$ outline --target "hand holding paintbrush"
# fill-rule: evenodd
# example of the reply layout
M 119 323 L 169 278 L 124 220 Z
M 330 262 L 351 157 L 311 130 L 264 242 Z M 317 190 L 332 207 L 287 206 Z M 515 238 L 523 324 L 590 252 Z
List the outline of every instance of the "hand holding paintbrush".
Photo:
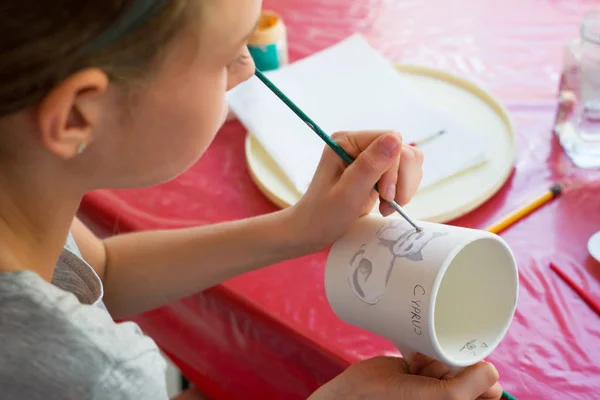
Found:
M 327 247 L 347 233 L 359 217 L 371 211 L 379 196 L 373 189 L 376 183 L 382 183 L 381 187 L 386 187 L 388 182 L 393 182 L 400 194 L 399 200 L 408 200 L 414 195 L 420 180 L 420 165 L 418 160 L 408 157 L 400 164 L 402 152 L 404 148 L 398 135 L 390 132 L 357 132 L 335 134 L 331 136 L 356 159 L 349 167 L 334 151 L 326 147 L 309 187 L 298 203 L 284 211 L 290 216 L 287 223 L 294 228 L 294 243 L 309 245 L 309 250 L 304 249 L 303 253 L 317 251 Z M 404 169 L 405 175 L 398 178 L 398 166 Z M 388 204 L 383 201 L 381 208 Z
M 418 172 L 412 168 L 400 168 L 399 162 L 405 158 L 400 158 L 391 170 L 386 172 L 380 179 L 384 182 L 389 181 L 382 190 L 378 186 L 381 182 L 374 185 L 375 191 L 380 193 L 382 199 L 387 201 L 388 206 L 382 206 L 382 214 L 389 214 L 394 211 L 398 212 L 404 219 L 418 231 L 421 230 L 396 201 L 397 197 L 407 200 L 417 191 L 421 176 L 419 178 L 417 184 L 410 188 L 408 197 L 402 195 L 402 188 L 397 185 L 395 181 L 404 176 L 404 178 Z M 352 156 L 348 154 L 336 140 L 328 135 L 266 77 L 257 69 L 254 74 L 315 133 L 348 165 L 352 164 L 356 160 Z M 423 159 L 422 153 L 414 149 L 415 145 L 411 144 L 410 148 L 406 148 L 405 154 L 413 159 L 417 161 L 419 171 L 421 170 Z M 373 136 L 379 136 L 384 132 L 372 132 Z M 372 163 L 373 160 L 366 159 L 363 163 Z M 367 158 L 368 154 L 362 157 Z M 387 139 L 382 137 L 382 141 Z

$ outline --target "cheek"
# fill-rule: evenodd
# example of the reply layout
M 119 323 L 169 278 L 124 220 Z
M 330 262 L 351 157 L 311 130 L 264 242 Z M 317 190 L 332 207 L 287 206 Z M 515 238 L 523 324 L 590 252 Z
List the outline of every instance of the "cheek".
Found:
M 191 77 L 191 79 L 183 79 L 175 84 L 168 90 L 160 91 L 164 95 L 154 97 L 152 101 L 146 104 L 138 115 L 136 127 L 128 137 L 128 141 L 135 142 L 134 151 L 135 165 L 128 166 L 133 170 L 143 171 L 145 179 L 153 183 L 161 183 L 174 177 L 183 172 L 197 161 L 206 150 L 214 138 L 226 115 L 225 89 L 226 77 L 223 73 L 221 77 L 213 75 L 212 79 Z
M 208 82 L 204 79 L 196 84 L 189 83 L 189 89 L 186 94 L 178 103 L 177 108 L 173 114 L 172 122 L 173 126 L 169 130 L 170 134 L 181 139 L 182 151 L 189 152 L 195 155 L 204 152 L 225 120 L 227 113 L 227 106 L 225 94 L 225 76 L 216 76 L 212 81 Z

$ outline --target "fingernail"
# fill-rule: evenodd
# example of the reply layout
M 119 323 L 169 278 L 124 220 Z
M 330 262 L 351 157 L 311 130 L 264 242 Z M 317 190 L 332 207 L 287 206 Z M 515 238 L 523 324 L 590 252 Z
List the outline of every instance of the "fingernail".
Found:
M 394 184 L 389 184 L 385 190 L 384 196 L 387 201 L 391 201 L 395 198 L 396 192 L 396 185 Z
M 397 152 L 399 147 L 399 143 L 397 139 L 391 136 L 388 136 L 383 138 L 380 142 L 380 150 L 383 155 L 389 158 L 391 158 L 395 156 Z

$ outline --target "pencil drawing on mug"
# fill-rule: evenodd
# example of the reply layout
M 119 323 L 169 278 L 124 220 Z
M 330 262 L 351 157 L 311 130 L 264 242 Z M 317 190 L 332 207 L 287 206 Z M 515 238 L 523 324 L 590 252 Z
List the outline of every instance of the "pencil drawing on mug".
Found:
M 431 241 L 439 237 L 447 235 L 447 233 L 431 232 L 425 230 L 418 232 L 411 228 L 403 228 L 404 222 L 400 220 L 395 220 L 382 225 L 375 235 L 373 240 L 362 245 L 350 259 L 348 271 L 348 284 L 358 299 L 368 304 L 373 305 L 379 303 L 386 290 L 395 264 L 398 259 L 403 258 L 419 263 L 424 260 L 423 251 Z M 385 256 L 383 262 L 376 262 L 372 260 L 382 258 L 382 249 Z

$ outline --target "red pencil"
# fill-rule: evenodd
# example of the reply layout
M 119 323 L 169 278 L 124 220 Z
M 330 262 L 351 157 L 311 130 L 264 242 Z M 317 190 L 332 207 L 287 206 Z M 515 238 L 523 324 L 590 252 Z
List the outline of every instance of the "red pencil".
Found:
M 600 304 L 596 301 L 582 288 L 578 285 L 562 270 L 555 264 L 551 262 L 550 267 L 563 281 L 573 289 L 592 310 L 600 317 Z

